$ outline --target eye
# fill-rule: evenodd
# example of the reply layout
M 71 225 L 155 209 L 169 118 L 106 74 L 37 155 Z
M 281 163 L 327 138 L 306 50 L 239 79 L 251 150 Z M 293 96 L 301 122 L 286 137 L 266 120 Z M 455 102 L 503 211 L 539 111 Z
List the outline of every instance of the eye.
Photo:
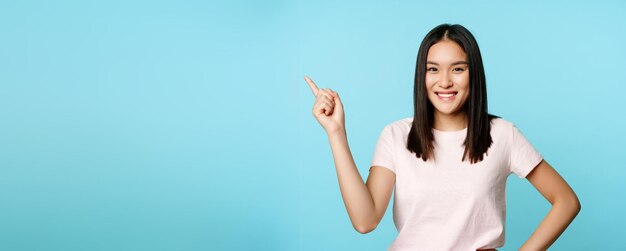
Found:
M 464 68 L 456 67 L 458 68 L 454 68 L 453 71 L 457 72 L 461 72 L 465 71 L 465 68 Z
M 427 71 L 430 72 L 436 72 L 437 70 L 438 69 L 434 67 L 431 67 L 427 68 Z

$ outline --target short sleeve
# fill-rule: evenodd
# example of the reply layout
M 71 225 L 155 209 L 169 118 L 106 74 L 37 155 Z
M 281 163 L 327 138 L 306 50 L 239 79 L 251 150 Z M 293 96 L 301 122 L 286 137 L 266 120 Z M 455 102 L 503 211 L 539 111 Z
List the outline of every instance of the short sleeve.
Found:
M 514 125 L 512 127 L 512 135 L 511 140 L 512 140 L 510 152 L 510 166 L 511 172 L 515 173 L 520 179 L 525 178 L 543 159 L 543 157 L 532 145 L 523 135 L 519 129 Z
M 375 166 L 381 166 L 387 168 L 396 174 L 396 167 L 394 159 L 393 146 L 393 140 L 392 129 L 390 125 L 386 125 L 383 129 L 379 136 L 378 140 L 376 144 L 373 156 L 370 167 Z

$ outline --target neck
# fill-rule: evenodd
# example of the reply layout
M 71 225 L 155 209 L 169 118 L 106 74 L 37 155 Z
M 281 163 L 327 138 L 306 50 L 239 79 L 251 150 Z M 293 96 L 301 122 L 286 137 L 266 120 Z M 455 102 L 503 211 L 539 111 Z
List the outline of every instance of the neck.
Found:
M 442 131 L 458 131 L 468 127 L 467 116 L 466 112 L 459 112 L 452 114 L 443 114 L 435 110 L 434 113 L 434 119 L 433 128 Z

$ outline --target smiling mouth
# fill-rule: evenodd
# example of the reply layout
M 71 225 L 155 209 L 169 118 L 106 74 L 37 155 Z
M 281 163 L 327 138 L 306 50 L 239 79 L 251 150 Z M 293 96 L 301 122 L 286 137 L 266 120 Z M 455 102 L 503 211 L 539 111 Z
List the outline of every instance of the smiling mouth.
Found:
M 444 93 L 440 92 L 435 92 L 437 96 L 441 97 L 442 98 L 449 98 L 454 96 L 457 95 L 458 92 L 448 92 Z

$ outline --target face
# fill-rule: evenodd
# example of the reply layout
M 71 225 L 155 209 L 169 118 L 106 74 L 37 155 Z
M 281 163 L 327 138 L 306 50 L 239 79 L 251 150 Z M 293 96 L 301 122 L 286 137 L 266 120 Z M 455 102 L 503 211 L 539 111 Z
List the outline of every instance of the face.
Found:
M 449 40 L 443 40 L 431 46 L 428 52 L 427 59 L 427 68 L 425 80 L 428 97 L 435 109 L 435 112 L 441 115 L 454 115 L 464 111 L 462 108 L 469 96 L 469 67 L 466 54 L 463 49 L 456 42 Z

